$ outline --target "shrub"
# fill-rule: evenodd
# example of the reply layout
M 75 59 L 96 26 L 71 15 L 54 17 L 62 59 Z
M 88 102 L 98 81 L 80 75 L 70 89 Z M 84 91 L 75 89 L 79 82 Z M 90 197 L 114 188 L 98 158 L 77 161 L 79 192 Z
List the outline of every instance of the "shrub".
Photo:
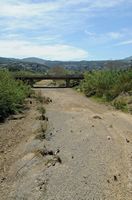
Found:
M 121 71 L 109 70 L 96 71 L 90 72 L 85 73 L 84 76 L 85 77 L 80 86 L 80 90 L 85 93 L 86 96 L 93 96 L 97 97 L 102 98 L 107 101 L 112 101 L 122 94 L 127 94 L 127 92 L 129 96 L 131 96 L 132 86 L 132 69 L 128 69 L 130 70 Z M 115 100 L 114 105 L 117 109 L 123 109 L 125 106 L 126 108 L 126 103 L 123 101 L 116 101 Z
M 116 81 L 117 77 L 117 73 L 116 73 L 112 71 L 96 71 L 89 73 L 85 73 L 85 78 L 83 82 L 82 83 L 81 87 L 82 91 L 87 95 L 85 96 L 90 96 L 95 95 L 99 97 L 104 97 L 104 95 L 107 99 L 111 98 L 111 96 L 109 92 L 112 88 Z
M 30 95 L 31 91 L 29 86 L 25 85 L 20 81 L 15 81 L 8 71 L 0 71 L 0 121 L 2 121 L 11 114 L 15 114 L 18 110 L 19 112 L 20 105 L 22 105 L 24 101 L 25 98 Z

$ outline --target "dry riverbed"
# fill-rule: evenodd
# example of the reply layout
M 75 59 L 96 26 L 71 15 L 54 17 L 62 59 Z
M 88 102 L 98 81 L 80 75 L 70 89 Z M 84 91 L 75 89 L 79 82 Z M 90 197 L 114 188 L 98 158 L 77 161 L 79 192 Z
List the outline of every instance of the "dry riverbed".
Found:
M 0 200 L 87 200 L 131 200 L 132 194 L 132 116 L 112 109 L 112 108 L 93 102 L 87 98 L 70 89 L 41 89 L 42 95 L 52 98 L 52 102 L 46 105 L 46 119 L 41 119 L 40 114 L 37 108 L 39 104 L 34 100 L 29 100 L 29 105 L 30 109 L 23 114 L 0 125 Z M 44 131 L 46 125 L 47 127 L 46 133 Z

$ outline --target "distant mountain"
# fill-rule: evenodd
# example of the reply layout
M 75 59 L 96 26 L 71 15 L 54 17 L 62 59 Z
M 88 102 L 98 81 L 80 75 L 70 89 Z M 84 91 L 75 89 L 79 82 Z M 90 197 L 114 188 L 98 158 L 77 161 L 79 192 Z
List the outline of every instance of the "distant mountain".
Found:
M 81 72 L 88 71 L 86 70 L 103 69 L 124 69 L 130 67 L 132 67 L 131 63 L 132 57 L 120 60 L 115 60 L 89 61 L 54 61 L 46 60 L 35 57 L 31 57 L 22 59 L 6 58 L 0 57 L 0 68 L 8 68 L 11 70 L 17 69 L 18 70 L 27 70 L 39 72 L 47 72 L 50 68 L 58 66 L 64 67 L 66 69 L 71 70 L 75 70 Z
M 46 60 L 35 57 L 28 57 L 30 58 L 26 58 L 22 59 L 22 61 L 27 62 L 36 63 L 41 64 L 45 64 L 46 62 Z
M 18 61 L 18 59 L 10 58 L 0 57 L 0 64 L 3 64 L 10 63 Z
M 125 60 L 132 61 L 132 56 L 125 58 Z
M 8 58 L 0 57 L 0 68 L 8 68 L 10 71 L 19 70 L 17 71 L 22 70 L 26 70 L 40 72 L 47 72 L 49 68 L 47 65 L 34 62 L 29 62 L 25 60 L 21 59 Z
M 24 58 L 23 61 L 34 62 L 41 64 L 45 64 L 47 66 L 51 68 L 53 67 L 60 66 L 65 68 L 66 69 L 70 70 L 83 71 L 97 69 L 115 68 L 116 68 L 120 69 L 128 67 L 128 62 L 127 60 L 123 60 L 107 61 L 84 61 L 54 61 L 46 60 L 34 57 L 30 57 L 32 58 Z

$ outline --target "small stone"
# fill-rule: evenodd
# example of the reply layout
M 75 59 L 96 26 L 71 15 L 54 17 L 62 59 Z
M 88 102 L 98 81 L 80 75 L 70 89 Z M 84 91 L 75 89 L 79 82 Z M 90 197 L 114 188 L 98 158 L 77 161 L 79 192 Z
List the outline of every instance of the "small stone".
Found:
M 111 137 L 109 136 L 106 137 L 108 138 L 106 139 L 111 140 Z
M 2 177 L 0 181 L 1 184 L 6 178 L 4 177 Z
M 55 166 L 56 163 L 54 162 L 53 161 L 52 166 Z
M 117 177 L 118 176 L 114 175 L 114 181 L 118 181 Z
M 110 183 L 109 179 L 108 181 L 107 179 L 107 183 Z
M 61 150 L 57 149 L 54 154 L 55 154 L 55 155 L 59 153 L 60 151 Z
M 51 150 L 49 150 L 48 153 L 48 155 L 54 155 L 54 152 Z
M 62 161 L 60 157 L 58 156 L 56 156 L 56 158 L 57 162 L 62 163 Z
M 19 120 L 24 118 L 26 116 L 19 114 L 17 115 L 13 115 L 10 117 L 12 121 L 13 120 Z
M 129 143 L 131 142 L 126 138 L 126 142 Z
M 100 116 L 96 115 L 92 117 L 95 119 L 102 119 Z
M 48 163 L 47 165 L 48 169 L 51 165 L 51 163 Z

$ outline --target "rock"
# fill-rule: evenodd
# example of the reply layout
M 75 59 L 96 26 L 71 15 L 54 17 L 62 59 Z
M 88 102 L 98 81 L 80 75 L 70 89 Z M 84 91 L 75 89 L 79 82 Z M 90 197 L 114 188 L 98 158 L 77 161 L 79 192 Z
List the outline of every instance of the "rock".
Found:
M 40 150 L 40 154 L 43 156 L 52 155 L 54 155 L 54 152 L 52 150 L 48 150 L 45 148 L 44 150 Z
M 52 166 L 55 166 L 56 162 L 54 161 L 52 164 Z
M 48 155 L 54 155 L 54 152 L 51 150 L 49 150 L 48 153 Z
M 102 119 L 100 116 L 96 115 L 92 117 L 95 119 Z
M 57 149 L 54 154 L 57 155 L 60 151 L 61 150 Z
M 48 168 L 51 167 L 51 163 L 48 163 L 47 166 Z
M 126 138 L 126 142 L 129 143 L 131 142 Z
M 109 136 L 106 137 L 108 138 L 106 139 L 111 140 L 111 137 Z
M 9 118 L 12 120 L 19 120 L 24 118 L 25 116 L 20 114 L 18 115 L 13 115 Z
M 107 183 L 110 183 L 109 179 L 108 181 L 107 179 Z
M 56 161 L 60 163 L 62 163 L 62 161 L 60 157 L 59 156 L 55 156 Z
M 2 182 L 7 178 L 3 177 L 0 179 L 0 183 L 4 183 Z
M 118 181 L 117 177 L 118 176 L 114 175 L 114 181 Z
M 48 121 L 48 117 L 46 117 L 45 120 Z

